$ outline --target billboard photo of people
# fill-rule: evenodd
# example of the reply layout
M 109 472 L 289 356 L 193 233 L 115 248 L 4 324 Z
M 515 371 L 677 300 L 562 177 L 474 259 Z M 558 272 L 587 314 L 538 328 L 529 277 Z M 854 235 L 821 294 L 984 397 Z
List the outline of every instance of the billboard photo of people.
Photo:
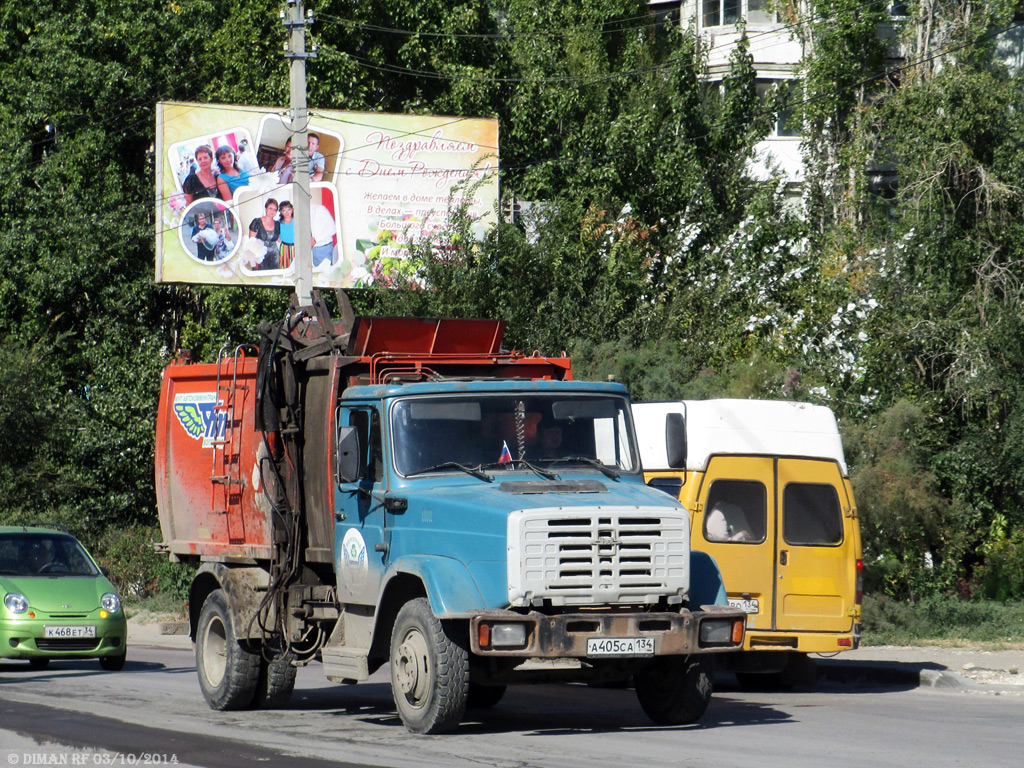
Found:
M 498 122 L 490 119 L 312 110 L 303 132 L 293 132 L 279 109 L 243 106 L 160 103 L 157 110 L 157 282 L 288 286 L 296 284 L 296 257 L 306 246 L 296 241 L 297 173 L 309 179 L 310 241 L 314 287 L 346 288 L 405 284 L 418 271 L 413 261 L 419 245 L 435 251 L 448 247 L 447 232 L 453 209 L 465 210 L 471 218 L 473 236 L 479 238 L 495 223 L 498 192 Z M 308 158 L 299 168 L 300 145 Z

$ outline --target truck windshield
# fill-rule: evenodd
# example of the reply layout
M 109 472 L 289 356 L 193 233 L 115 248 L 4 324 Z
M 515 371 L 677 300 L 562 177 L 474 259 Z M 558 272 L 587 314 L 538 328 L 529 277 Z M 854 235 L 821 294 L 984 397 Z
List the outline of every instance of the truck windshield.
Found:
M 544 473 L 603 470 L 610 476 L 635 471 L 637 464 L 626 399 L 610 395 L 567 395 L 563 392 L 528 395 L 463 395 L 409 398 L 397 401 L 391 414 L 396 468 L 400 475 L 428 474 L 433 467 L 439 472 L 451 472 L 453 464 L 490 470 L 539 468 Z

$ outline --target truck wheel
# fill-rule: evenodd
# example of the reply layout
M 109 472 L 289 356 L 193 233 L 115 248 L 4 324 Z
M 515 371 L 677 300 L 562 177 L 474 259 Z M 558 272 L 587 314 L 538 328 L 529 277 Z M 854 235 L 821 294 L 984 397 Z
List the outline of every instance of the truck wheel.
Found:
M 502 685 L 494 686 L 486 686 L 471 682 L 469 686 L 467 704 L 467 709 L 489 709 L 497 705 L 502 699 L 508 687 Z
M 295 686 L 297 671 L 297 667 L 293 666 L 291 653 L 283 656 L 276 657 L 271 660 L 260 659 L 259 678 L 253 701 L 255 707 L 266 709 L 284 708 L 290 700 Z
M 460 722 L 466 708 L 469 688 L 469 657 L 466 642 L 460 642 L 453 635 L 453 625 L 434 616 L 425 597 L 406 602 L 397 615 L 391 639 L 390 662 L 392 692 L 398 712 L 407 729 L 415 733 L 442 733 L 454 729 Z
M 711 698 L 713 687 L 713 665 L 705 655 L 665 656 L 655 662 L 634 678 L 636 693 L 642 709 L 658 725 L 678 725 L 696 722 L 704 715 Z
M 235 637 L 229 617 L 226 597 L 223 590 L 217 589 L 208 596 L 202 608 L 199 619 L 196 642 L 196 664 L 200 687 L 210 707 L 216 710 L 235 710 L 248 707 L 252 702 L 259 678 L 260 656 L 242 646 Z

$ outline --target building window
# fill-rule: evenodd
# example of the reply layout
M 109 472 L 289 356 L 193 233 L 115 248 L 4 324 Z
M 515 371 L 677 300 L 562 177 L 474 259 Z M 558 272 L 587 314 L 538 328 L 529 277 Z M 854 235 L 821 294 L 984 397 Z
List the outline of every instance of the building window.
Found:
M 799 122 L 794 113 L 794 105 L 799 93 L 796 88 L 796 80 L 758 80 L 756 84 L 757 94 L 762 100 L 766 100 L 773 88 L 783 89 L 787 92 L 784 107 L 779 113 L 769 138 L 788 137 L 797 137 L 801 135 Z
M 702 27 L 709 27 L 736 24 L 741 18 L 745 18 L 748 24 L 768 24 L 777 22 L 777 13 L 768 9 L 768 0 L 702 0 Z

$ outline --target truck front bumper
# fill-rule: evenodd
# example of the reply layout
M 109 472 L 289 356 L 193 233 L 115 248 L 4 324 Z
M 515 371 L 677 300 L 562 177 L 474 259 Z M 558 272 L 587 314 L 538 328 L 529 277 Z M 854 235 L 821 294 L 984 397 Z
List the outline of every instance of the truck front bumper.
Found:
M 476 655 L 496 657 L 557 658 L 639 657 L 734 651 L 742 648 L 746 615 L 743 611 L 725 606 L 703 606 L 700 611 L 676 613 L 663 612 L 627 613 L 596 612 L 549 615 L 532 612 L 525 614 L 508 611 L 490 611 L 472 616 L 470 624 L 471 651 Z

